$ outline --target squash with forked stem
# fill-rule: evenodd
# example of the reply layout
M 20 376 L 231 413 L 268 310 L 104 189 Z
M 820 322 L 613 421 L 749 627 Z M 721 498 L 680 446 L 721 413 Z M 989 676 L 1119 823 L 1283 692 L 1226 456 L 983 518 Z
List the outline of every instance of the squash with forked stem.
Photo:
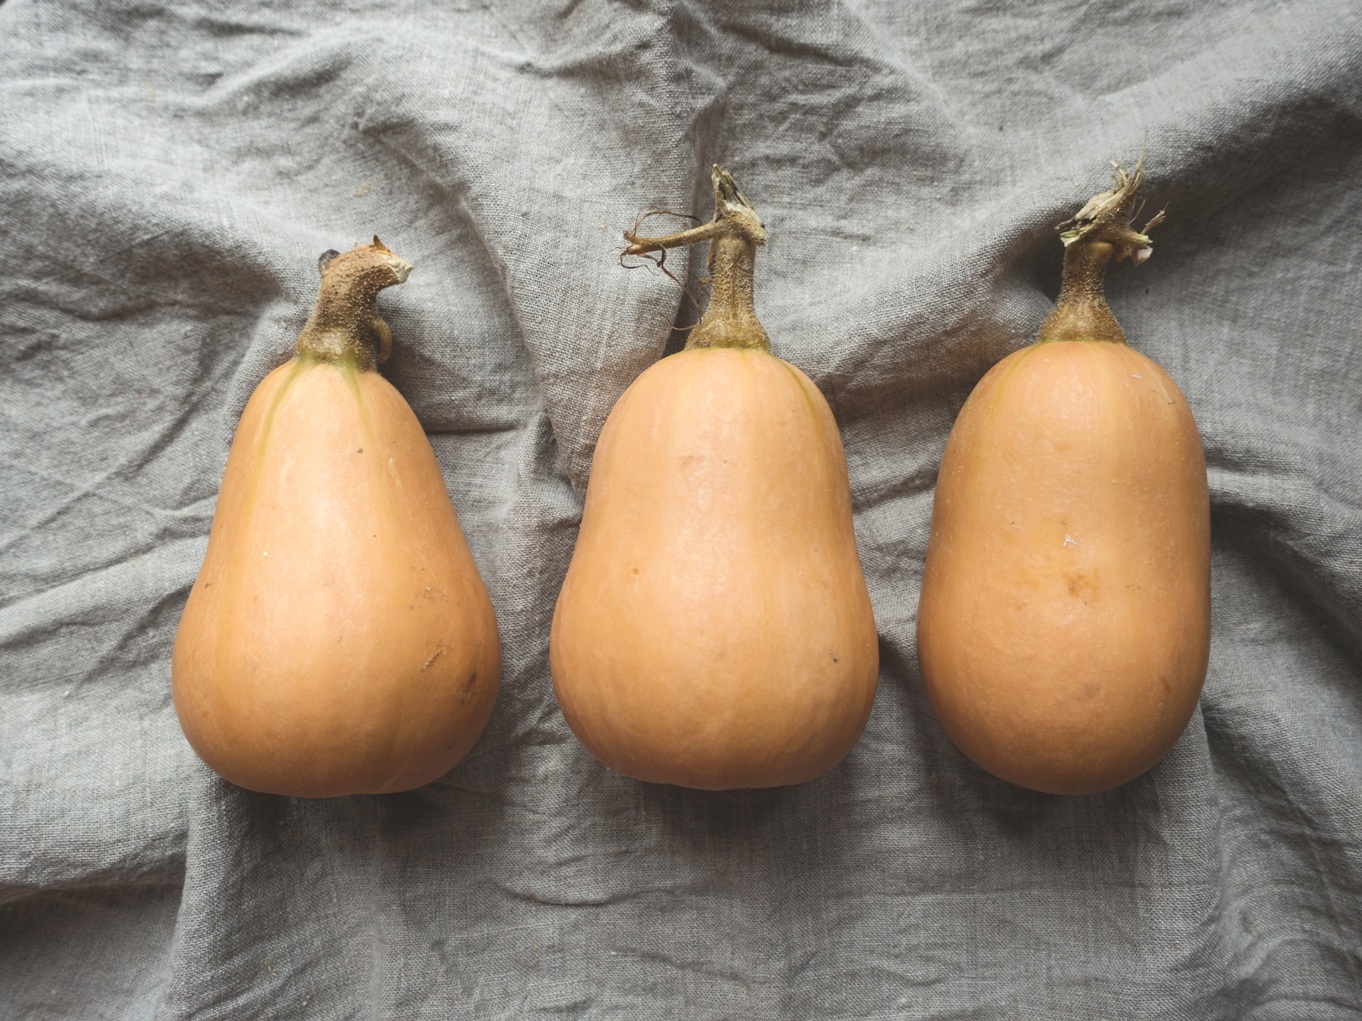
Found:
M 683 349 L 640 374 L 614 407 L 597 443 L 577 545 L 556 607 L 550 642 L 551 671 L 560 705 L 574 734 L 604 764 L 637 779 L 708 789 L 768 787 L 811 780 L 843 758 L 861 734 L 872 705 L 879 671 L 876 628 L 854 538 L 848 477 L 838 428 L 826 401 L 807 375 L 769 353 L 769 341 L 753 310 L 752 269 L 765 230 L 729 175 L 715 166 L 716 215 L 711 223 L 661 239 L 626 235 L 633 255 L 710 240 L 711 303 Z

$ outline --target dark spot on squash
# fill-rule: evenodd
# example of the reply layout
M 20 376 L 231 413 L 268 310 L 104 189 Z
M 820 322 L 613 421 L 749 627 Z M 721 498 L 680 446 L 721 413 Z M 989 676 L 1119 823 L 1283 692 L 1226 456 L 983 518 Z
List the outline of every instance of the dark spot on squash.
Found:
M 1070 596 L 1077 597 L 1086 593 L 1096 593 L 1096 584 L 1090 576 L 1082 573 L 1074 573 L 1066 577 L 1067 590 Z
M 459 690 L 458 697 L 461 703 L 467 702 L 471 696 L 477 682 L 477 671 L 473 670 L 470 674 Z

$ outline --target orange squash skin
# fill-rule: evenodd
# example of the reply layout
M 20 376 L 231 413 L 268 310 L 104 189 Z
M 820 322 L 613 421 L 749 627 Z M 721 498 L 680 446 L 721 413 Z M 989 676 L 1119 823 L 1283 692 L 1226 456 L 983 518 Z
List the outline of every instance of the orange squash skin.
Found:
M 638 377 L 610 414 L 597 445 L 577 546 L 557 604 L 550 641 L 552 675 L 559 703 L 572 731 L 600 762 L 635 779 L 717 790 L 794 784 L 814 778 L 842 759 L 858 739 L 871 709 L 879 671 L 876 627 L 855 544 L 844 454 L 834 418 L 818 388 L 797 368 L 760 350 L 696 347 L 663 359 Z
M 927 695 L 944 729 L 970 758 L 1000 778 L 1044 792 L 1074 794 L 1107 790 L 1145 772 L 1175 743 L 1195 709 L 1208 664 L 1210 624 L 1209 500 L 1202 448 L 1190 408 L 1171 378 L 1151 360 L 1121 343 L 1055 340 L 1036 344 L 999 361 L 972 392 L 950 435 L 939 473 L 918 620 L 919 659 Z
M 175 643 L 172 665 L 174 701 L 184 731 L 194 749 L 216 772 L 242 787 L 269 793 L 316 797 L 409 790 L 441 776 L 468 752 L 484 728 L 498 691 L 501 661 L 494 611 L 459 526 L 428 440 L 405 400 L 378 373 L 303 356 L 275 369 L 257 388 L 244 411 L 228 459 L 203 568 L 191 591 Z

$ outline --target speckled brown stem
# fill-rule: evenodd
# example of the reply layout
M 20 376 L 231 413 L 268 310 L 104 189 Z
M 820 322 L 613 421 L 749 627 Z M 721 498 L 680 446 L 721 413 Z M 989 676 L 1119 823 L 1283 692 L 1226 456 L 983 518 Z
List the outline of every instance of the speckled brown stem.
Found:
M 377 312 L 377 296 L 382 289 L 405 281 L 413 267 L 387 249 L 376 236 L 372 243 L 359 245 L 344 254 L 326 252 L 319 261 L 322 280 L 316 304 L 295 345 L 295 354 L 325 361 L 352 361 L 360 370 L 370 370 L 388 357 L 391 349 L 391 332 Z M 377 359 L 374 350 L 375 343 L 378 348 Z

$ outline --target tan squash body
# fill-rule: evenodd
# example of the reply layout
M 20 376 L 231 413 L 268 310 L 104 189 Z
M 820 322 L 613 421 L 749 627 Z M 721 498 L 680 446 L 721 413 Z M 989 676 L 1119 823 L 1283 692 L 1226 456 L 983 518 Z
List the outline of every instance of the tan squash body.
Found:
M 762 351 L 712 348 L 682 351 L 642 373 L 613 409 L 598 441 L 577 547 L 557 605 L 551 636 L 551 668 L 559 702 L 574 733 L 599 760 L 630 777 L 706 789 L 777 786 L 810 780 L 842 759 L 862 732 L 873 702 L 878 672 L 876 628 L 855 545 L 844 455 L 834 417 L 816 386 L 800 370 Z
M 1197 703 L 1209 655 L 1209 502 L 1201 445 L 1192 415 L 1175 383 L 1150 359 L 1122 344 L 1074 341 L 1037 344 L 1015 353 L 991 369 L 971 395 L 951 432 L 938 479 L 919 616 L 919 653 L 925 689 L 941 723 L 963 752 L 990 772 L 1025 787 L 1057 793 L 1090 793 L 1122 784 L 1155 764 L 1180 736 Z
M 554 613 L 549 656 L 556 693 L 569 726 L 590 752 L 609 767 L 637 779 L 707 789 L 770 787 L 809 781 L 841 760 L 856 742 L 871 710 L 879 671 L 876 627 L 856 548 L 845 458 L 834 416 L 815 384 L 796 368 L 773 356 L 753 305 L 753 264 L 765 229 L 728 174 L 714 167 L 715 217 L 710 223 L 659 239 L 626 234 L 632 256 L 710 240 L 711 300 L 684 349 L 641 373 L 612 410 L 598 440 L 577 545 Z
M 174 704 L 191 745 L 215 772 L 243 787 L 270 793 L 315 797 L 407 790 L 435 779 L 454 766 L 476 742 L 490 714 L 499 684 L 500 652 L 494 612 L 454 513 L 429 441 L 407 403 L 385 379 L 350 360 L 326 361 L 303 355 L 274 370 L 258 385 L 242 415 L 227 462 L 203 567 L 190 595 L 173 649 Z
M 1130 348 L 1100 294 L 1101 276 L 1112 254 L 1148 255 L 1148 237 L 1128 230 L 1129 206 L 1139 182 L 1139 170 L 1132 179 L 1120 172 L 1117 189 L 1093 199 L 1094 219 L 1078 220 L 1089 233 L 1105 225 L 1113 242 L 1098 240 L 1068 252 L 1064 294 L 1041 333 L 1043 340 L 1004 359 L 987 373 L 969 397 L 950 434 L 938 477 L 918 620 L 919 661 L 927 695 L 943 727 L 964 753 L 987 770 L 1018 785 L 1052 793 L 1087 794 L 1115 787 L 1150 769 L 1175 742 L 1195 709 L 1208 664 L 1210 627 L 1210 547 L 1209 498 L 1201 442 L 1189 407 L 1173 380 L 1150 359 Z

